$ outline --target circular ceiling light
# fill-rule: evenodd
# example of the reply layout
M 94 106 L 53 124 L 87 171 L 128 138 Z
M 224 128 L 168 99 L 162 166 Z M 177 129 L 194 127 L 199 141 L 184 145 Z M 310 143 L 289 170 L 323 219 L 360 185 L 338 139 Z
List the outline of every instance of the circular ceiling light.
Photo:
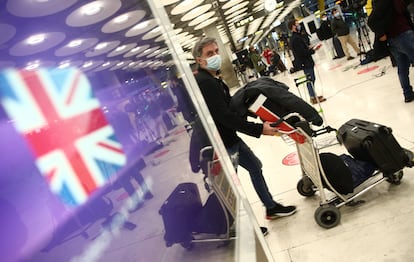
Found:
M 151 19 L 144 21 L 134 26 L 125 33 L 125 36 L 128 37 L 133 37 L 146 32 L 152 29 L 157 26 L 157 23 L 155 19 Z
M 134 48 L 138 44 L 134 43 L 130 43 L 130 44 L 123 45 L 118 47 L 106 56 L 108 57 L 112 57 L 120 55 L 125 53 Z
M 247 8 L 248 7 L 244 8 L 238 10 L 227 16 L 226 15 L 226 19 L 228 22 L 231 18 L 241 15 L 242 13 L 246 13 L 245 14 L 247 17 L 247 12 L 245 12 L 249 9 Z
M 170 14 L 172 15 L 176 15 L 184 13 L 200 5 L 204 0 L 184 0 L 172 9 Z
M 102 42 L 96 45 L 94 49 L 90 51 L 89 51 L 84 55 L 87 57 L 91 57 L 101 55 L 106 53 L 116 48 L 120 43 L 120 41 L 113 41 L 109 42 Z
M 122 4 L 121 4 L 120 0 L 98 0 L 87 4 L 80 7 L 67 16 L 66 20 L 66 24 L 73 27 L 80 27 L 89 25 L 94 24 L 103 20 L 109 17 L 121 8 Z
M 245 1 L 247 2 L 243 2 L 232 7 L 223 13 L 226 15 L 232 14 L 231 13 L 236 11 L 240 9 L 241 9 L 249 4 L 249 2 Z
M 124 54 L 123 58 L 124 57 L 130 57 L 135 55 L 144 50 L 148 49 L 151 46 L 147 44 L 148 45 L 144 45 L 135 47 L 128 52 L 129 53 Z
M 189 23 L 188 25 L 190 26 L 194 26 L 212 17 L 212 15 L 213 17 L 215 13 L 214 11 L 210 11 L 210 12 L 205 13 L 196 18 L 190 22 Z
M 119 60 L 114 60 L 116 61 L 109 61 L 105 62 L 99 66 L 94 69 L 94 70 L 92 71 L 97 72 L 108 69 L 111 67 L 115 66 L 118 62 L 119 64 Z
M 231 0 L 229 1 L 222 6 L 223 9 L 228 9 L 243 1 L 244 0 Z
M 32 60 L 34 61 L 27 62 L 25 66 L 24 67 L 25 70 L 33 70 L 37 69 L 41 67 L 53 67 L 55 64 L 55 62 L 51 61 L 46 61 L 36 60 Z
M 9 0 L 7 3 L 6 9 L 12 14 L 16 16 L 23 17 L 40 17 L 57 13 L 71 6 L 79 0 L 61 0 L 45 1 L 39 0 L 35 1 L 21 0 Z
M 58 68 L 61 69 L 63 69 L 69 67 L 77 67 L 81 66 L 83 62 L 79 60 L 74 61 L 70 60 L 63 60 L 65 61 L 61 61 L 58 65 Z
M 125 29 L 135 24 L 145 17 L 146 12 L 142 10 L 137 10 L 129 12 L 128 12 L 114 18 L 108 22 L 102 27 L 101 31 L 105 33 L 111 33 L 120 31 Z
M 103 64 L 106 61 L 101 60 L 97 61 L 90 60 L 92 61 L 85 61 L 79 69 L 83 71 L 86 71 L 91 70 Z
M 50 32 L 46 33 L 38 34 L 33 35 L 22 41 L 17 43 L 10 48 L 9 53 L 14 56 L 26 56 L 45 51 L 61 43 L 66 37 L 64 33 L 58 32 Z
M 81 7 L 80 11 L 83 15 L 92 16 L 97 14 L 102 11 L 103 7 L 103 3 L 98 1 L 95 1 Z
M 216 17 L 212 17 L 214 18 L 211 18 L 197 25 L 194 29 L 195 30 L 199 30 L 209 25 L 218 20 L 218 18 Z
M 86 39 L 77 39 L 73 40 L 66 45 L 56 50 L 55 53 L 56 56 L 66 56 L 75 54 L 95 46 L 98 41 L 98 39 L 94 38 L 88 38 Z
M 255 2 L 254 5 L 255 6 L 260 6 L 258 5 L 263 6 L 265 1 L 265 0 L 259 0 Z
M 154 38 L 154 42 L 160 42 L 165 40 L 164 36 L 162 35 L 158 36 L 155 40 Z
M 163 30 L 160 26 L 156 27 L 150 31 L 148 32 L 144 35 L 143 34 L 142 40 L 148 40 L 156 37 L 162 34 Z
M 157 46 L 154 46 L 154 47 L 144 50 L 144 51 L 136 56 L 136 58 L 138 58 L 150 55 L 153 51 L 158 49 L 161 47 Z
M 83 41 L 82 39 L 78 39 L 76 40 L 72 40 L 67 46 L 71 48 L 73 48 L 81 45 Z
M 45 38 L 46 38 L 45 34 L 35 34 L 37 35 L 30 36 L 26 41 L 27 44 L 30 45 L 37 45 L 43 42 L 44 42 Z
M 181 17 L 181 21 L 188 21 L 193 19 L 202 14 L 207 12 L 212 6 L 212 4 L 207 4 L 200 6 L 196 7 L 188 12 L 184 15 Z
M 117 63 L 112 67 L 110 69 L 111 71 L 119 69 L 127 65 L 131 62 L 133 61 L 131 60 L 124 60 L 126 61 L 121 61 Z

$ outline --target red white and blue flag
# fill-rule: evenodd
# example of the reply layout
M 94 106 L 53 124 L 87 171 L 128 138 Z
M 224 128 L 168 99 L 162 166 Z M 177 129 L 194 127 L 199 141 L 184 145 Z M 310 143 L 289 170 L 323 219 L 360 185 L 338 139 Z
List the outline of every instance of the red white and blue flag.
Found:
M 74 206 L 84 203 L 95 190 L 106 183 L 111 176 L 126 163 L 126 157 L 122 150 L 121 144 L 116 140 L 113 129 L 106 119 L 98 101 L 93 95 L 91 86 L 86 76 L 79 70 L 72 68 L 66 69 L 41 69 L 34 71 L 6 69 L 0 75 L 1 102 L 9 117 L 15 124 L 16 129 L 23 135 L 30 146 L 36 158 L 36 165 L 49 184 L 52 191 L 57 194 L 66 203 Z

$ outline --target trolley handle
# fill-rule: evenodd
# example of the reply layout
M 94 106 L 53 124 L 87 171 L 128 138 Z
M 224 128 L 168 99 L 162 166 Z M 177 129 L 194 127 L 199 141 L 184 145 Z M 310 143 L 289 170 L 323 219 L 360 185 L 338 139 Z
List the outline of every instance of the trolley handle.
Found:
M 299 113 L 293 112 L 295 113 L 290 113 L 276 121 L 276 122 L 271 123 L 270 126 L 275 127 L 276 127 L 282 123 L 282 122 L 287 120 L 293 117 L 298 117 L 299 121 L 295 124 L 295 129 L 300 128 L 310 136 L 315 137 L 323 134 L 328 133 L 335 131 L 336 133 L 337 129 L 327 126 L 316 130 L 312 129 L 306 119 L 302 117 Z M 296 130 L 293 130 L 289 132 L 280 132 L 283 133 L 288 134 L 296 132 Z
M 286 115 L 283 117 L 282 117 L 278 120 L 277 121 L 270 124 L 271 127 L 276 127 L 282 123 L 282 122 L 287 120 L 293 117 L 297 117 L 301 120 L 299 121 L 306 121 L 306 119 L 305 119 L 298 113 L 297 113 L 293 112 L 295 113 L 290 113 Z
M 214 150 L 213 151 L 213 146 L 206 146 L 200 149 L 199 159 L 201 163 L 202 162 L 206 160 L 204 159 L 208 159 L 210 162 L 213 158 Z
M 331 126 L 327 126 L 322 128 L 321 129 L 313 130 L 312 136 L 314 137 L 324 134 L 332 132 L 337 132 L 337 129 L 331 127 Z

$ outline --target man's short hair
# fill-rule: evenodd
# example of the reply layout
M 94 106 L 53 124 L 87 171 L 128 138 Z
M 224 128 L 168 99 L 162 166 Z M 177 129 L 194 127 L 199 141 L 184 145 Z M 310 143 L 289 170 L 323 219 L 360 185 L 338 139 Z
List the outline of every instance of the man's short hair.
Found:
M 217 41 L 215 38 L 211 37 L 205 37 L 196 42 L 196 43 L 193 48 L 192 53 L 192 54 L 194 58 L 195 59 L 202 56 L 202 51 L 204 47 L 212 43 L 216 43 L 217 45 Z
M 289 30 L 292 30 L 292 26 L 296 24 L 296 20 L 291 20 L 288 22 L 288 26 Z

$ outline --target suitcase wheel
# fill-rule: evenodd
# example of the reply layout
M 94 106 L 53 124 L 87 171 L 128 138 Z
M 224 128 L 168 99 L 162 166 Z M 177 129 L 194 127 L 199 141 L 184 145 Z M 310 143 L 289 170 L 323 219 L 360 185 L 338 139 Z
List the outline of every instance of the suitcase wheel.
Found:
M 193 249 L 195 244 L 192 242 L 184 242 L 179 244 L 188 251 L 194 250 Z
M 388 175 L 387 174 L 387 179 L 386 181 L 394 185 L 400 185 L 401 183 L 401 181 L 403 177 L 403 171 L 401 171 L 403 170 L 399 171 L 395 173 Z

